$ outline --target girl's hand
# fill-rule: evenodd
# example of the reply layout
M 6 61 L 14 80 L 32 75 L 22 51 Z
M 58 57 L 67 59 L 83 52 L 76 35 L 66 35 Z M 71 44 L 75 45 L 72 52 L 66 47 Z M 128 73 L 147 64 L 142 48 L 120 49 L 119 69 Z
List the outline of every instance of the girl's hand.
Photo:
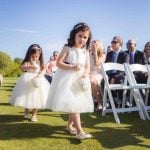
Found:
M 91 49 L 94 54 L 98 53 L 97 52 L 98 46 L 95 40 L 94 42 L 93 40 L 92 45 L 92 49 Z
M 32 65 L 32 69 L 34 70 L 38 69 L 38 67 L 34 65 Z
M 82 66 L 81 64 L 76 64 L 72 66 L 73 70 L 77 71 L 81 70 Z
M 36 70 L 38 68 L 35 61 L 32 61 L 31 65 L 31 69 Z
M 89 76 L 87 74 L 83 74 L 82 78 L 87 78 Z
M 39 74 L 35 77 L 40 78 L 42 76 Z

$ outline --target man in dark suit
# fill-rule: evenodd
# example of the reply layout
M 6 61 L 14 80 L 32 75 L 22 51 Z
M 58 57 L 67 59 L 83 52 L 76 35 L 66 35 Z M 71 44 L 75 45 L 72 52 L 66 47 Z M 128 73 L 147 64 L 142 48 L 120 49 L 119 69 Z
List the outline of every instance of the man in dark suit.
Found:
M 121 37 L 120 36 L 116 36 L 112 38 L 111 46 L 113 50 L 107 53 L 106 60 L 105 62 L 111 62 L 123 64 L 124 63 L 129 63 L 129 57 L 127 53 L 122 50 L 123 41 Z M 116 71 L 117 70 L 112 70 L 108 72 L 107 72 L 109 79 L 110 84 L 119 84 L 124 81 L 125 76 L 124 72 Z M 117 90 L 112 92 L 115 102 L 116 106 L 119 107 L 121 106 L 122 100 L 122 90 Z
M 130 39 L 130 41 L 129 39 L 126 45 L 128 50 L 125 52 L 129 54 L 129 63 L 132 64 L 145 64 L 144 55 L 144 53 L 138 50 L 136 50 L 136 41 L 134 39 Z M 142 80 L 142 76 L 143 76 L 142 72 L 136 72 L 134 73 L 135 77 L 135 78 L 138 83 L 142 83 L 143 82 Z
M 129 39 L 126 45 L 128 50 L 125 52 L 129 54 L 129 63 L 132 64 L 144 64 L 144 61 L 143 52 L 142 52 L 138 50 L 136 50 L 136 41 L 133 39 L 130 40 Z
M 128 63 L 129 61 L 129 55 L 125 52 L 122 50 L 123 41 L 121 37 L 117 36 L 115 36 L 112 41 L 111 44 L 113 51 L 108 52 L 106 57 L 106 61 L 104 62 L 111 62 L 123 64 L 124 63 Z M 124 79 L 124 77 L 123 73 L 116 71 L 113 70 L 113 71 L 108 72 L 109 80 L 112 83 L 120 83 L 120 80 Z

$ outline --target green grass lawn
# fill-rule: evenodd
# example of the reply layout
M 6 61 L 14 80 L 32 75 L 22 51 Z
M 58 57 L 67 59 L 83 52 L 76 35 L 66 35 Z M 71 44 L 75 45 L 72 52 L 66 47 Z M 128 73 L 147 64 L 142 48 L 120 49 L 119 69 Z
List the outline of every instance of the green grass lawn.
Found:
M 102 117 L 100 113 L 84 114 L 81 115 L 82 121 L 82 125 L 85 131 L 91 133 L 94 138 L 82 141 L 78 141 L 74 136 L 68 134 L 65 129 L 67 122 L 68 115 L 64 113 L 60 113 L 52 112 L 45 110 L 39 111 L 38 116 L 38 122 L 36 123 L 31 122 L 28 120 L 23 118 L 23 108 L 10 106 L 8 102 L 13 88 L 16 82 L 16 78 L 4 78 L 4 83 L 2 87 L 0 87 L 0 150 L 36 150 L 89 150 L 112 149 L 118 149 L 137 150 L 150 149 L 150 121 L 144 121 L 140 119 L 138 113 L 129 113 L 119 114 L 121 124 L 115 124 L 114 118 L 112 114 Z

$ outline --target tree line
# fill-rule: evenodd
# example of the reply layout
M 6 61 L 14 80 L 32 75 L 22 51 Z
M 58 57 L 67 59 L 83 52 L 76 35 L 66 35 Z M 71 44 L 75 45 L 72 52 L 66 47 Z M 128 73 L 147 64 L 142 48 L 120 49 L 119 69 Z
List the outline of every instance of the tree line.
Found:
M 20 68 L 20 65 L 22 61 L 22 59 L 17 57 L 13 59 L 6 53 L 1 51 L 0 52 L 0 74 L 2 74 L 4 76 L 8 77 L 12 76 L 15 77 L 20 76 L 22 72 Z

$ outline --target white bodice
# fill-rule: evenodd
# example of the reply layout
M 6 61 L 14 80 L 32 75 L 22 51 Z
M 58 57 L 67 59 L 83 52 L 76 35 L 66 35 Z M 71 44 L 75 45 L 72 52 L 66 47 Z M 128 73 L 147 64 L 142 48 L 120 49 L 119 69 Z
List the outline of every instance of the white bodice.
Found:
M 71 64 L 83 64 L 81 65 L 85 66 L 86 60 L 86 49 L 82 48 L 78 48 L 72 47 L 73 48 L 69 48 L 68 57 L 67 55 L 66 62 L 67 62 Z
M 37 69 L 34 70 L 35 73 L 39 73 L 40 71 L 40 62 L 39 61 L 35 61 L 33 62 L 34 66 L 36 66 Z

